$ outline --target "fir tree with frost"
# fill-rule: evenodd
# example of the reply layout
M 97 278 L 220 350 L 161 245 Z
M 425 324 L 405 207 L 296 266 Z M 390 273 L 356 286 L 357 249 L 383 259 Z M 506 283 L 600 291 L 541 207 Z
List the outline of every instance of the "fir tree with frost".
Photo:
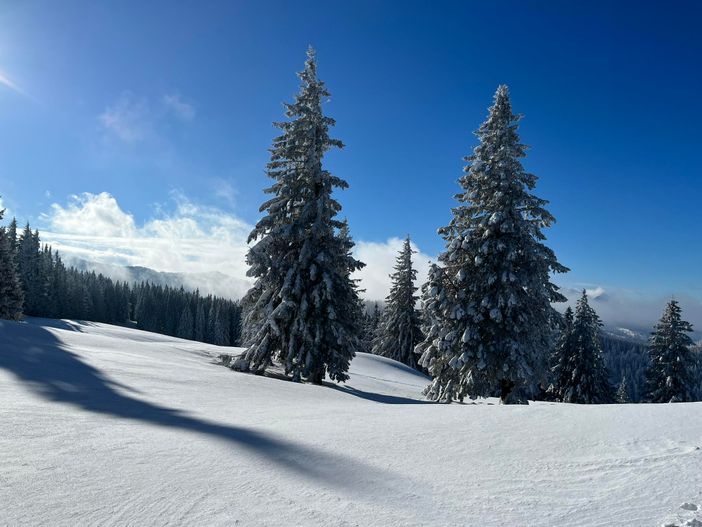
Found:
M 456 290 L 451 287 L 451 282 L 445 274 L 445 269 L 433 263 L 430 267 L 427 281 L 422 287 L 422 298 L 423 324 L 425 338 L 415 348 L 415 353 L 421 355 L 417 363 L 430 374 L 433 380 L 423 392 L 428 399 L 436 401 L 449 403 L 455 400 L 463 401 L 466 395 L 465 385 L 460 382 L 459 373 L 451 364 L 457 333 L 454 314 Z
M 391 276 L 392 285 L 385 302 L 385 307 L 376 336 L 374 340 L 372 353 L 390 358 L 403 363 L 413 368 L 417 368 L 417 357 L 414 352 L 416 345 L 424 339 L 420 324 L 420 318 L 416 305 L 419 298 L 416 294 L 417 288 L 414 284 L 416 280 L 417 271 L 412 267 L 412 254 L 416 252 L 411 247 L 409 235 L 405 240 L 402 248 L 396 260 L 394 272 Z
M 572 376 L 571 363 L 574 352 L 573 330 L 574 316 L 572 308 L 569 306 L 564 313 L 561 331 L 552 354 L 550 363 L 551 373 L 551 383 L 548 390 L 549 398 L 558 401 L 562 401 L 564 394 L 564 390 L 568 387 Z
M 319 385 L 327 374 L 332 380 L 346 381 L 349 364 L 359 347 L 360 330 L 357 287 L 349 275 L 363 265 L 351 256 L 348 248 L 349 238 L 338 234 L 345 224 L 336 217 L 342 208 L 332 195 L 334 189 L 346 188 L 348 183 L 323 169 L 322 158 L 329 149 L 343 147 L 341 142 L 329 136 L 329 128 L 335 121 L 322 113 L 322 100 L 330 95 L 318 77 L 314 51 L 310 48 L 304 71 L 300 73 L 301 88 L 293 103 L 286 105 L 288 121 L 275 124 L 284 132 L 274 140 L 267 174 L 274 182 L 265 192 L 273 196 L 259 208 L 264 213 L 248 239 L 256 242 L 248 252 L 249 275 L 257 279 L 248 301 L 246 324 L 256 329 L 247 350 L 232 366 L 239 370 L 262 374 L 275 358 L 295 381 L 306 380 Z
M 622 404 L 627 404 L 631 402 L 629 394 L 628 384 L 626 376 L 623 376 L 616 393 L 616 402 Z
M 446 297 L 441 301 L 439 330 L 431 332 L 419 350 L 431 355 L 420 360 L 425 364 L 439 353 L 443 356 L 438 364 L 447 364 L 457 372 L 457 380 L 437 381 L 438 386 L 450 386 L 453 392 L 473 397 L 499 394 L 503 403 L 522 402 L 517 399 L 521 390 L 539 381 L 547 359 L 558 317 L 551 303 L 566 300 L 551 281 L 551 273 L 568 271 L 557 260 L 553 251 L 544 245 L 543 230 L 556 220 L 546 209 L 547 202 L 532 194 L 537 178 L 523 169 L 520 159 L 525 157 L 527 147 L 520 142 L 517 130 L 521 116 L 513 114 L 506 86 L 499 86 L 487 119 L 476 132 L 480 142 L 472 155 L 466 158 L 469 163 L 459 181 L 463 191 L 456 196 L 459 205 L 453 209 L 453 218 L 448 226 L 439 230 L 446 243 L 446 250 L 439 256 L 444 284 L 434 290 Z
M 677 301 L 673 299 L 668 302 L 662 317 L 656 326 L 649 342 L 649 366 L 646 372 L 646 389 L 648 401 L 658 403 L 694 401 L 697 388 L 696 382 L 700 382 L 695 376 L 696 364 L 696 359 L 692 348 L 693 342 L 689 334 L 694 329 L 690 323 L 682 319 L 682 311 Z
M 4 227 L 0 227 L 0 319 L 18 320 L 22 317 L 23 297 L 23 293 L 17 269 L 14 234 L 9 230 Z M 0 220 L 3 216 L 5 210 L 0 210 Z
M 608 379 L 608 374 L 602 354 L 600 330 L 602 323 L 594 309 L 589 304 L 587 294 L 584 290 L 581 297 L 577 302 L 569 338 L 562 340 L 563 345 L 559 350 L 559 362 L 562 366 L 555 392 L 558 400 L 568 403 L 589 404 L 612 403 L 615 398 L 615 393 Z

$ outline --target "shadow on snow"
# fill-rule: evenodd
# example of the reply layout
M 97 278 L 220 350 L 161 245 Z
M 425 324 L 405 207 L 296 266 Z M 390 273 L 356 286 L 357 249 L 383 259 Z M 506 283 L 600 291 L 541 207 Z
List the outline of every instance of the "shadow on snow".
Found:
M 82 361 L 79 356 L 64 347 L 56 335 L 37 325 L 0 322 L 0 366 L 22 381 L 35 393 L 47 400 L 72 406 L 86 411 L 204 435 L 234 444 L 294 472 L 343 487 L 366 488 L 384 486 L 393 478 L 388 472 L 379 470 L 347 457 L 296 444 L 252 429 L 202 420 L 180 410 L 140 400 L 121 393 L 117 389 L 130 390 L 130 388 L 112 380 L 96 368 Z M 51 327 L 80 331 L 80 324 L 52 320 Z M 352 481 L 350 474 L 360 472 L 363 483 Z

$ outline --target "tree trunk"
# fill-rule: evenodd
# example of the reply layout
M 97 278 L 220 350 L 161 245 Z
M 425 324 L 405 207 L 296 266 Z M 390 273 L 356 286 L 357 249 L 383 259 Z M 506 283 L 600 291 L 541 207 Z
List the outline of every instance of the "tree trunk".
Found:
M 308 382 L 312 384 L 321 385 L 323 380 L 325 376 L 325 372 L 323 368 L 320 368 L 313 371 L 307 379 Z
M 514 387 L 514 382 L 510 380 L 506 379 L 502 379 L 500 386 L 500 400 L 501 404 L 509 404 L 508 399 Z

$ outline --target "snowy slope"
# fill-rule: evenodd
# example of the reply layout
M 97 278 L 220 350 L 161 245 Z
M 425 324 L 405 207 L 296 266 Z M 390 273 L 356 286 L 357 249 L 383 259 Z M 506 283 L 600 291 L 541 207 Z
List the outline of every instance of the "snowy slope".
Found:
M 427 379 L 395 362 L 363 354 L 353 360 L 351 381 L 345 386 L 319 387 L 236 373 L 214 363 L 222 348 L 108 325 L 67 321 L 31 320 L 25 323 L 0 322 L 0 525 L 295 525 L 642 526 L 702 520 L 702 477 L 702 404 L 590 406 L 540 403 L 513 407 L 490 404 L 440 405 L 423 403 L 420 393 Z

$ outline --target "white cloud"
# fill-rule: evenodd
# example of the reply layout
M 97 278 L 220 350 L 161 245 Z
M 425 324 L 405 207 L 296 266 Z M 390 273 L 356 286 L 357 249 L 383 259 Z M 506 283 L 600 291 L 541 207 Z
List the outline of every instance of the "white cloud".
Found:
M 137 98 L 130 92 L 124 92 L 115 103 L 109 106 L 102 112 L 98 118 L 106 132 L 126 143 L 135 143 L 145 139 L 152 133 L 152 126 L 150 111 L 146 99 L 142 98 Z
M 53 204 L 49 213 L 41 217 L 48 228 L 42 231 L 42 238 L 64 254 L 102 263 L 143 266 L 161 271 L 195 273 L 221 272 L 247 283 L 245 256 L 247 249 L 246 240 L 251 228 L 246 222 L 219 209 L 194 203 L 181 193 L 171 193 L 175 209 L 170 212 L 160 211 L 155 217 L 138 226 L 132 214 L 124 211 L 110 194 L 104 192 L 99 194 L 85 193 L 79 196 L 73 196 L 67 205 Z
M 355 277 L 361 279 L 361 287 L 365 289 L 364 297 L 369 300 L 383 300 L 389 292 L 391 280 L 389 276 L 393 271 L 397 256 L 402 247 L 404 239 L 393 237 L 384 242 L 370 242 L 358 241 L 354 253 L 356 258 L 366 263 L 366 267 L 355 273 Z M 413 249 L 418 251 L 413 257 L 413 263 L 418 272 L 417 281 L 418 286 L 426 281 L 431 261 L 436 261 L 433 257 L 421 252 L 416 245 L 412 244 Z
M 235 206 L 237 197 L 237 192 L 235 188 L 227 181 L 223 179 L 215 179 L 213 183 L 215 195 L 231 206 Z
M 123 211 L 119 206 L 115 198 L 106 192 L 98 194 L 84 193 L 79 196 L 71 196 L 69 203 L 65 207 L 58 204 L 52 204 L 50 215 L 45 215 L 41 218 L 49 221 L 52 229 L 58 233 L 65 233 L 75 235 L 82 235 L 106 238 L 127 238 L 134 237 L 137 232 L 133 216 Z
M 107 106 L 103 112 L 97 118 L 107 136 L 118 139 L 126 144 L 133 144 L 159 138 L 160 128 L 170 119 L 174 117 L 179 121 L 185 122 L 194 119 L 196 113 L 194 106 L 182 100 L 181 96 L 174 94 L 167 94 L 162 96 L 158 104 L 153 104 L 145 97 L 139 97 L 128 91 L 124 91 L 113 104 Z
M 185 121 L 191 121 L 195 116 L 196 112 L 194 106 L 182 100 L 179 94 L 167 94 L 162 97 L 162 102 L 167 111 L 172 112 L 178 119 Z

